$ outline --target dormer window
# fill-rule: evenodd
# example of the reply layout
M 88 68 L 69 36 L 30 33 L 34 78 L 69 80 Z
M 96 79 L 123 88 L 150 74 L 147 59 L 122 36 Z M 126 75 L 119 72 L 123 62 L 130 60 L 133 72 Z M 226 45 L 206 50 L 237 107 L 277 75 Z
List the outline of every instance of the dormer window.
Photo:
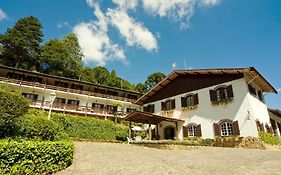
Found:
M 215 90 L 210 90 L 210 96 L 211 102 L 219 102 L 233 99 L 234 95 L 233 92 L 232 85 L 228 85 L 230 86 L 220 86 L 214 89 Z
M 199 101 L 198 100 L 198 94 L 189 94 L 186 96 L 181 98 L 182 107 L 188 107 L 195 106 L 197 105 Z
M 175 99 L 171 100 L 168 100 L 164 102 L 161 102 L 161 110 L 163 111 L 167 111 L 175 109 Z

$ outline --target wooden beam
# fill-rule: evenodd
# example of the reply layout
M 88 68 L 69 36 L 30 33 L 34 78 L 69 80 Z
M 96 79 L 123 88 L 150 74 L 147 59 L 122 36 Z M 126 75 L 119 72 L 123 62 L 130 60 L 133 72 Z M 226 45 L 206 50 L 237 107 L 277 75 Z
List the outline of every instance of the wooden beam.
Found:
M 129 139 L 131 139 L 131 119 L 129 122 Z

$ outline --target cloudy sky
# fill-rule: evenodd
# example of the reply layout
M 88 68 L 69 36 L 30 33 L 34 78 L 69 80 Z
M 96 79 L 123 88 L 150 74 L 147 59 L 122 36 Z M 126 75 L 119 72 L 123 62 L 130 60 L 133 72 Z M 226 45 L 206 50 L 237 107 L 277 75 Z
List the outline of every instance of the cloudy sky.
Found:
M 18 0 L 0 0 L 0 33 L 4 33 L 8 27 L 12 27 L 19 18 L 31 15 L 38 17 L 43 25 L 44 41 L 54 38 L 60 38 L 73 31 L 78 37 L 84 53 L 84 63 L 89 66 L 104 65 L 110 70 L 116 69 L 118 75 L 134 83 L 143 82 L 149 74 L 158 71 L 168 74 L 172 71 L 172 64 L 176 63 L 176 69 L 235 67 L 255 66 L 278 90 L 281 86 L 281 0 L 275 0 L 146 0 Z M 274 95 L 268 94 L 267 99 L 269 106 L 281 108 L 281 95 Z

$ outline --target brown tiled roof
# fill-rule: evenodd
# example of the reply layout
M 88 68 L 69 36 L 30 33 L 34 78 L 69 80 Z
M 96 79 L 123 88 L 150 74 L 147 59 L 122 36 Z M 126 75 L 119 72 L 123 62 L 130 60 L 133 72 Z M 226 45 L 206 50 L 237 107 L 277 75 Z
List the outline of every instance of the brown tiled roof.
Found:
M 131 113 L 126 116 L 125 119 L 126 121 L 130 121 L 139 123 L 143 123 L 147 124 L 151 123 L 152 124 L 157 124 L 163 121 L 176 122 L 184 122 L 183 120 L 172 118 L 167 117 L 153 114 L 152 113 L 137 111 L 132 113 Z
M 261 87 L 264 92 L 272 92 L 277 93 L 277 91 L 260 73 L 253 67 L 248 67 L 246 68 L 230 68 L 210 69 L 202 69 L 182 70 L 176 70 L 169 74 L 166 78 L 161 81 L 156 85 L 149 91 L 141 97 L 134 103 L 139 104 L 141 104 L 149 98 L 158 91 L 174 80 L 176 78 L 182 75 L 193 74 L 191 75 L 201 74 L 205 74 L 209 75 L 216 74 L 226 74 L 224 75 L 231 74 L 243 74 L 247 75 L 251 80 L 252 78 L 254 82 Z
M 281 118 L 281 111 L 278 109 L 272 109 L 268 108 L 268 111 Z

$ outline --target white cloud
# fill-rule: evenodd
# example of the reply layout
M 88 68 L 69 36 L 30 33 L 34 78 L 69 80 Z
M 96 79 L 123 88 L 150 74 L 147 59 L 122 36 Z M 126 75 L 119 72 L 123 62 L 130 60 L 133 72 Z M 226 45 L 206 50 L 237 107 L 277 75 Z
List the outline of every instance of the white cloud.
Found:
M 125 63 L 126 63 L 126 58 L 124 52 L 124 50 L 117 44 L 112 43 L 107 33 L 108 28 L 108 24 L 107 23 L 106 18 L 102 12 L 97 4 L 93 4 L 94 9 L 94 13 L 97 17 L 97 21 L 92 21 L 87 23 L 83 22 L 78 24 L 74 27 L 73 31 L 77 36 L 83 52 L 85 56 L 83 59 L 86 63 L 96 62 L 100 65 L 105 65 L 107 61 L 112 60 L 119 60 Z
M 8 18 L 5 12 L 1 9 L 0 10 L 0 22 Z
M 117 4 L 120 9 L 124 10 L 128 10 L 135 9 L 138 4 L 138 0 L 112 0 L 113 3 Z
M 206 6 L 214 6 L 219 4 L 220 2 L 220 0 L 201 0 L 200 3 L 201 5 Z
M 189 21 L 192 16 L 193 16 L 195 9 L 197 5 L 206 6 L 213 6 L 218 4 L 220 0 L 142 0 L 142 4 L 145 11 L 153 15 L 157 15 L 161 17 L 167 17 L 176 22 L 180 21 L 180 28 L 182 29 L 187 28 L 190 26 Z
M 281 88 L 280 87 L 277 91 L 277 92 L 281 92 Z
M 70 27 L 69 23 L 66 21 L 62 22 L 60 22 L 57 24 L 57 28 L 60 28 L 58 29 L 65 27 Z
M 157 50 L 157 42 L 155 38 L 151 32 L 140 23 L 136 22 L 133 18 L 129 17 L 127 13 L 121 10 L 119 10 L 109 9 L 106 14 L 109 18 L 110 23 L 117 28 L 122 37 L 124 38 L 129 46 L 133 46 L 135 45 L 145 49 L 145 50 L 150 51 Z

